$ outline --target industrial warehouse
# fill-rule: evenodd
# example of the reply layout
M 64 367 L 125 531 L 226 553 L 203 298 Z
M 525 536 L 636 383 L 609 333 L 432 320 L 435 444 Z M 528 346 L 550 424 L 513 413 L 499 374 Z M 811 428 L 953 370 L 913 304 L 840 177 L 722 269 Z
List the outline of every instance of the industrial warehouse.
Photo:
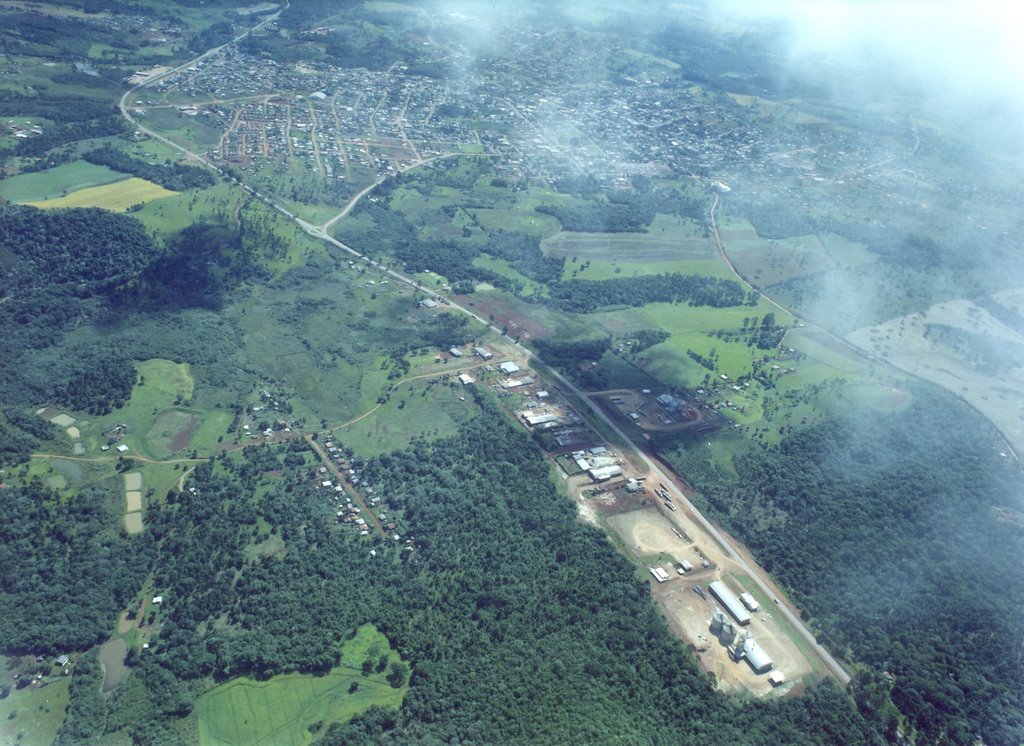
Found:
M 709 584 L 708 588 L 711 593 L 726 609 L 736 621 L 739 625 L 749 625 L 751 618 L 747 610 L 737 597 L 720 581 L 714 581 Z

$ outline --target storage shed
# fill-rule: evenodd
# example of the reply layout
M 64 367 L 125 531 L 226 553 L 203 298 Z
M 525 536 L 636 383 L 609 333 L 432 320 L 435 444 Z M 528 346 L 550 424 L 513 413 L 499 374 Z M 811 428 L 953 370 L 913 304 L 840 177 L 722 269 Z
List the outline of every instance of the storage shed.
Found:
M 750 623 L 751 618 L 748 612 L 734 594 L 720 581 L 714 581 L 707 586 L 713 596 L 717 599 L 736 620 L 741 625 L 746 625 Z
M 773 666 L 773 662 L 764 650 L 753 638 L 748 635 L 744 640 L 742 649 L 744 656 L 751 667 L 756 673 L 764 673 L 770 670 Z

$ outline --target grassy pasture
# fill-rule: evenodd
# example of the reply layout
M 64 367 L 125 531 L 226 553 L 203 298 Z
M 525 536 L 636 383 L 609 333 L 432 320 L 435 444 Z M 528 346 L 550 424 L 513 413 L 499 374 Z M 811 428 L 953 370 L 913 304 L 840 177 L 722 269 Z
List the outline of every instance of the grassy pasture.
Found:
M 562 279 L 600 280 L 666 273 L 698 274 L 726 279 L 734 279 L 732 272 L 717 258 L 712 259 L 653 261 L 639 262 L 628 259 L 624 261 L 588 260 L 584 262 L 566 262 Z
M 506 260 L 484 254 L 474 258 L 472 262 L 473 266 L 489 270 L 509 279 L 514 283 L 522 284 L 522 295 L 527 296 L 543 294 L 544 286 L 526 277 L 510 266 Z
M 151 182 L 135 177 L 114 183 L 81 189 L 65 196 L 46 200 L 25 203 L 43 209 L 97 207 L 120 212 L 127 211 L 131 206 L 177 195 L 178 193 L 164 188 Z
M 368 458 L 408 446 L 413 439 L 424 437 L 443 437 L 455 434 L 459 425 L 478 412 L 477 406 L 461 386 L 454 390 L 446 385 L 435 383 L 431 385 L 424 380 L 400 387 L 392 394 L 391 399 L 372 415 L 339 431 L 338 438 L 362 457 Z
M 8 697 L 0 700 L 0 743 L 28 746 L 51 746 L 64 719 L 69 696 L 70 677 L 61 676 L 53 679 L 44 687 L 29 687 L 19 690 L 13 689 Z M 9 676 L 3 677 L 9 681 Z
M 96 165 L 83 161 L 74 161 L 54 168 L 32 173 L 20 174 L 0 181 L 0 196 L 8 201 L 18 203 L 43 201 L 58 198 L 82 189 L 115 183 L 127 179 L 125 175 L 103 166 Z
M 694 235 L 686 229 L 686 221 L 679 220 L 673 224 L 665 220 L 666 225 L 657 226 L 657 220 L 652 225 L 652 231 L 647 233 L 574 233 L 562 232 L 542 241 L 542 249 L 546 256 L 571 258 L 575 257 L 581 261 L 621 261 L 631 267 L 636 264 L 688 260 L 714 260 L 717 256 L 717 252 L 711 240 L 700 235 Z
M 372 706 L 400 707 L 408 687 L 393 688 L 385 681 L 383 674 L 362 675 L 362 662 L 385 655 L 389 662 L 401 660 L 390 648 L 387 639 L 371 625 L 364 625 L 343 647 L 340 665 L 324 676 L 288 674 L 261 681 L 244 678 L 234 679 L 204 694 L 196 703 L 200 746 L 301 746 L 313 740 L 312 725 L 319 722 L 324 729 L 335 722 L 344 722 Z
M 200 192 L 172 193 L 163 199 L 145 204 L 142 209 L 132 215 L 149 228 L 163 234 L 167 234 L 179 231 L 194 223 L 202 221 L 217 222 L 227 219 L 242 202 L 244 197 L 241 191 L 225 183 L 221 183 Z

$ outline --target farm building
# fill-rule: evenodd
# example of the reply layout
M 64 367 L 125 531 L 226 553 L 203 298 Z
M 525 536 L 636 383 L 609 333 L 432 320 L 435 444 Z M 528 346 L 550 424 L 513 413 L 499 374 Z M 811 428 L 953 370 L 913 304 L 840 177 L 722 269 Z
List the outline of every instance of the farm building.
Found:
M 746 625 L 750 623 L 751 619 L 750 615 L 741 603 L 728 587 L 720 581 L 714 581 L 707 586 L 713 596 L 717 599 L 736 620 L 741 625 Z
M 527 411 L 522 414 L 524 421 L 533 428 L 545 424 L 557 422 L 559 418 L 558 415 L 551 413 L 536 413 Z
M 656 580 L 660 583 L 666 582 L 669 578 L 668 574 L 667 574 L 663 568 L 654 566 L 656 567 L 649 567 L 649 570 Z
M 459 380 L 463 385 L 467 385 L 471 384 L 475 382 L 474 378 L 468 374 L 463 373 L 459 375 Z
M 747 592 L 742 592 L 739 597 L 744 606 L 750 611 L 759 611 L 760 606 L 751 594 Z
M 671 395 L 666 393 L 658 396 L 657 399 L 658 404 L 662 406 L 667 412 L 672 413 L 678 412 L 682 409 L 682 405 L 676 398 Z
M 761 646 L 749 635 L 749 634 L 745 636 L 742 645 L 742 654 L 755 672 L 760 674 L 769 671 L 773 666 L 773 662 Z
M 519 366 L 515 363 L 511 361 L 504 361 L 506 362 L 499 363 L 497 367 L 502 372 L 509 375 L 519 372 L 520 370 Z
M 588 473 L 594 482 L 598 482 L 605 481 L 614 477 L 621 476 L 623 473 L 621 467 L 617 465 L 610 465 L 590 469 Z
M 475 347 L 473 353 L 484 360 L 489 360 L 493 358 L 493 354 L 483 347 Z
M 459 358 L 462 356 L 462 352 L 456 347 L 449 348 L 449 353 L 452 357 Z
M 769 674 L 768 675 L 768 682 L 773 686 L 780 686 L 786 683 L 786 674 L 782 673 L 782 671 L 776 669 Z
M 420 304 L 423 307 L 432 309 L 437 307 L 439 305 L 437 301 L 429 298 L 421 301 Z

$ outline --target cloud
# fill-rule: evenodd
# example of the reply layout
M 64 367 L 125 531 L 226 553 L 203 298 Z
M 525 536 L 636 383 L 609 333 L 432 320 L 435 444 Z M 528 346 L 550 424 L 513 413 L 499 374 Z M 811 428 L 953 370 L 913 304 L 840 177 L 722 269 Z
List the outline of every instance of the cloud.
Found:
M 757 0 L 710 0 L 709 7 L 714 14 L 730 20 L 781 22 L 786 31 L 783 49 L 794 65 L 815 64 L 863 69 L 870 78 L 859 82 L 866 93 L 886 85 L 899 85 L 902 93 L 915 92 L 936 110 L 960 110 L 972 107 L 989 116 L 995 113 L 1015 116 L 1024 112 L 1024 55 L 1020 49 L 1024 33 L 1024 4 L 1005 0 L 779 0 L 770 3 Z

